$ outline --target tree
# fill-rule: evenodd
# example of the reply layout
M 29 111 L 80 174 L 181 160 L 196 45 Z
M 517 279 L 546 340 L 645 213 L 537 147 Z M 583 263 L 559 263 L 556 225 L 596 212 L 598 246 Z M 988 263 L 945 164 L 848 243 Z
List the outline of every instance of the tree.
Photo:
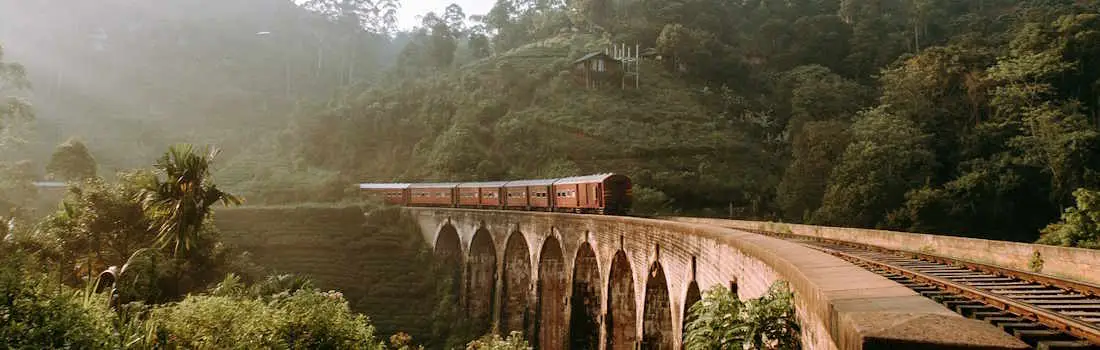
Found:
M 771 286 L 766 294 L 760 298 L 743 302 L 723 286 L 718 286 L 706 291 L 702 299 L 690 308 L 690 313 L 684 334 L 684 348 L 690 350 L 747 349 L 799 349 L 801 344 L 800 328 L 795 315 L 793 295 L 785 282 L 777 282 Z
M 433 12 L 430 12 L 422 18 L 422 27 L 418 34 L 423 41 L 425 50 L 423 53 L 426 57 L 425 61 L 435 68 L 445 68 L 450 66 L 454 61 L 455 51 L 457 48 L 457 42 L 460 33 L 448 25 L 446 18 L 441 18 Z M 462 13 L 459 7 L 457 12 Z
M 3 95 L 13 94 L 30 88 L 30 83 L 26 77 L 26 70 L 21 64 L 4 61 L 4 50 L 2 45 L 0 45 L 0 135 L 9 131 L 14 124 L 30 120 L 34 116 L 29 102 L 25 99 L 14 95 L 8 96 Z M 0 144 L 3 144 L 2 139 L 0 139 Z
M 9 219 L 15 217 L 20 219 L 22 212 L 29 209 L 38 194 L 37 188 L 33 184 L 36 178 L 32 163 L 28 161 L 20 161 L 18 162 L 0 162 L 0 215 L 9 216 Z
M 56 148 L 46 169 L 50 176 L 59 179 L 69 181 L 79 181 L 96 177 L 96 162 L 84 144 L 78 140 L 74 139 L 70 139 Z
M 397 14 L 400 4 L 398 0 L 309 0 L 301 3 L 305 8 L 318 13 L 336 23 L 350 23 L 370 32 L 377 34 L 389 35 L 396 31 L 397 21 Z
M 784 215 L 789 220 L 809 221 L 813 212 L 819 208 L 829 179 L 821 174 L 829 174 L 849 143 L 849 136 L 847 132 L 848 123 L 841 121 L 823 121 L 804 124 L 792 143 L 792 152 L 793 160 L 786 170 L 777 190 L 777 199 Z
M 1069 208 L 1063 213 L 1059 222 L 1051 224 L 1042 230 L 1042 235 L 1036 243 L 1041 244 L 1100 249 L 1100 192 L 1093 190 L 1082 188 L 1075 190 L 1076 206 Z
M 922 133 L 913 122 L 890 114 L 880 107 L 862 113 L 851 129 L 852 139 L 832 172 L 820 207 L 813 217 L 815 223 L 861 227 L 875 227 L 886 225 L 886 214 L 901 206 L 905 199 L 905 193 L 924 184 L 928 179 L 935 162 L 934 155 L 928 148 L 927 144 L 929 135 Z
M 467 18 L 463 10 L 459 5 L 453 3 L 446 7 L 443 15 L 442 20 L 446 25 L 454 37 L 459 38 L 466 36 L 467 30 L 465 22 Z
M 228 205 L 238 205 L 242 202 L 238 197 L 220 190 L 210 180 L 210 167 L 217 153 L 217 149 L 208 149 L 206 154 L 196 154 L 193 145 L 184 144 L 172 146 L 157 162 L 155 168 L 166 177 L 153 177 L 146 182 L 141 190 L 142 207 L 152 221 L 152 225 L 158 235 L 156 241 L 161 248 L 171 248 L 171 252 L 174 257 L 186 256 L 199 240 L 199 236 L 213 205 L 218 202 Z
M 98 178 L 91 178 L 71 185 L 58 210 L 39 223 L 37 230 L 52 243 L 51 251 L 47 253 L 59 267 L 63 281 L 75 283 L 74 277 L 89 277 L 102 271 L 109 266 L 122 266 L 133 253 L 150 245 L 157 234 L 151 229 L 138 198 L 141 183 L 152 173 L 141 171 L 119 173 L 119 183 L 109 184 Z M 75 276 L 71 271 L 80 271 Z

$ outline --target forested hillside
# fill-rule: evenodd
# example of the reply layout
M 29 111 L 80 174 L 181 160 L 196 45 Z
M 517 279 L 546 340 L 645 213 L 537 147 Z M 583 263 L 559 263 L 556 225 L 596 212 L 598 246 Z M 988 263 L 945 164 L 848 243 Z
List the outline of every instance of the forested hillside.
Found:
M 469 14 L 456 4 L 422 16 L 421 26 L 399 32 L 394 17 L 400 1 L 326 0 L 139 1 L 114 0 L 89 3 L 0 1 L 0 34 L 5 62 L 21 62 L 3 74 L 26 76 L 30 83 L 0 87 L 34 104 L 34 110 L 6 107 L 4 113 L 38 121 L 6 126 L 1 160 L 32 162 L 2 164 L 5 177 L 21 179 L 0 191 L 22 193 L 26 180 L 50 176 L 44 167 L 55 144 L 82 145 L 103 176 L 144 164 L 168 144 L 181 141 L 216 144 L 224 150 L 218 180 L 254 204 L 355 199 L 354 182 L 507 179 L 614 171 L 629 174 L 637 184 L 638 213 L 673 212 L 944 233 L 1034 242 L 1043 228 L 1065 216 L 1044 242 L 1073 245 L 1098 244 L 1091 204 L 1097 197 L 1100 137 L 1100 2 L 1061 0 L 742 0 L 498 0 L 488 14 Z M 643 49 L 639 88 L 621 88 L 618 79 L 592 90 L 574 70 L 574 60 L 616 44 Z
M 298 119 L 272 149 L 295 154 L 287 168 L 351 180 L 447 180 L 502 179 L 610 171 L 625 172 L 635 179 L 644 208 L 722 214 L 733 208 L 733 215 L 835 225 L 888 228 L 1031 241 L 1073 201 L 1073 191 L 1097 185 L 1100 29 L 1096 1 L 806 0 L 719 1 L 715 0 L 555 1 L 498 0 L 492 11 L 469 22 L 455 21 L 455 7 L 426 17 L 389 74 L 389 84 L 338 95 L 327 107 Z M 570 74 L 572 60 L 612 44 L 640 45 L 656 52 L 642 67 L 641 89 L 587 89 Z
M 390 65 L 398 50 L 390 48 L 389 32 L 370 32 L 353 23 L 328 21 L 325 16 L 300 7 L 288 0 L 161 0 L 157 1 L 111 0 L 89 2 L 58 0 L 35 1 L 0 0 L 0 40 L 8 60 L 24 64 L 32 88 L 28 97 L 35 107 L 37 121 L 19 132 L 25 143 L 1 150 L 4 159 L 32 159 L 40 169 L 56 145 L 72 137 L 83 140 L 96 157 L 104 175 L 112 176 L 116 171 L 143 166 L 168 145 L 179 142 L 218 144 L 231 157 L 258 137 L 283 128 L 299 105 L 326 101 L 335 92 L 356 84 L 370 84 L 381 69 Z

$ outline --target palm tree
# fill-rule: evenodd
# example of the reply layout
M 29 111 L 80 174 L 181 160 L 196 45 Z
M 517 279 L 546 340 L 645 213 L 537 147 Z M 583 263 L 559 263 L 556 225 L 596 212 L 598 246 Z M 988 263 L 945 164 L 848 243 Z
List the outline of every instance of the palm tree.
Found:
M 196 154 L 192 145 L 183 144 L 173 146 L 155 163 L 155 168 L 166 176 L 163 181 L 157 176 L 150 178 L 145 184 L 139 193 L 143 209 L 150 215 L 152 229 L 157 233 L 156 243 L 162 249 L 172 246 L 172 257 L 188 254 L 198 240 L 204 221 L 210 213 L 210 207 L 219 201 L 226 205 L 238 205 L 242 202 L 237 196 L 219 190 L 215 184 L 209 183 L 210 166 L 218 151 L 212 148 L 207 149 L 206 154 Z

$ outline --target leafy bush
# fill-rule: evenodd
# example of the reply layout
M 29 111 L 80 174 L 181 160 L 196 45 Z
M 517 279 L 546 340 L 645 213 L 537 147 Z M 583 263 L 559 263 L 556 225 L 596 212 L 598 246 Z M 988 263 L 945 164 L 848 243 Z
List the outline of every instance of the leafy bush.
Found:
M 214 289 L 215 295 L 189 296 L 177 304 L 160 307 L 151 312 L 149 326 L 154 330 L 152 339 L 145 339 L 151 345 L 164 345 L 168 347 L 234 349 L 273 348 L 377 349 L 382 349 L 381 343 L 374 339 L 374 330 L 366 316 L 353 314 L 342 294 L 334 291 L 323 292 L 310 288 L 303 288 L 293 292 L 285 291 L 272 295 L 269 299 L 241 295 L 245 290 L 234 277 L 227 277 L 226 281 Z
M 633 194 L 632 213 L 643 215 L 657 214 L 667 210 L 672 203 L 672 201 L 664 192 L 647 187 L 638 186 L 632 189 Z
M 532 349 L 524 338 L 522 332 L 512 332 L 506 339 L 496 334 L 486 335 L 467 344 L 466 350 L 528 350 Z
M 769 289 L 768 293 L 758 299 L 742 302 L 725 287 L 718 286 L 707 291 L 702 299 L 690 308 L 690 316 L 685 333 L 684 348 L 691 350 L 732 349 L 800 349 L 800 329 L 794 314 L 793 297 L 785 282 L 778 282 Z
M 96 296 L 91 294 L 84 298 L 80 294 L 41 276 L 30 274 L 24 269 L 26 255 L 19 253 L 6 252 L 0 263 L 0 336 L 6 348 L 40 348 L 107 349 L 115 347 L 112 336 L 111 314 L 104 304 L 95 302 Z
M 1044 229 L 1040 238 L 1037 243 L 1042 244 L 1100 249 L 1100 191 L 1095 191 L 1082 188 L 1075 191 L 1076 207 L 1069 208 L 1063 213 L 1059 222 L 1051 224 Z

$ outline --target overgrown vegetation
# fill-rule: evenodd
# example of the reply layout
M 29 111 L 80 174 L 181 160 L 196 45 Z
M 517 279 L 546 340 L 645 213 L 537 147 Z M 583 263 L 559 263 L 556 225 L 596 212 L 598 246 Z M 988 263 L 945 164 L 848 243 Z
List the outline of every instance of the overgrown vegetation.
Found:
M 1076 206 L 1066 209 L 1059 222 L 1051 224 L 1044 229 L 1038 243 L 1044 244 L 1100 249 L 1100 192 L 1086 189 L 1079 189 L 1073 193 L 1076 198 Z
M 954 234 L 964 236 L 1030 242 L 1071 203 L 1073 190 L 1096 187 L 1100 139 L 1095 82 L 1100 76 L 1091 48 L 1100 43 L 1099 4 L 1088 1 L 860 1 L 588 1 L 565 4 L 500 0 L 490 13 L 465 22 L 455 20 L 461 9 L 451 8 L 423 19 L 386 83 L 338 94 L 327 107 L 308 112 L 286 131 L 288 148 L 271 143 L 266 154 L 294 154 L 298 170 L 361 181 L 470 180 L 520 178 L 612 171 L 629 174 L 639 186 L 639 213 L 673 212 Z M 573 59 L 622 43 L 648 49 L 639 89 L 620 89 L 616 80 L 599 89 L 586 89 L 573 70 Z M 262 201 L 288 198 L 256 191 Z
M 21 348 L 141 349 L 150 348 L 305 348 L 384 349 L 367 317 L 353 312 L 341 292 L 316 290 L 308 280 L 279 274 L 250 285 L 229 271 L 251 271 L 219 242 L 218 232 L 210 225 L 211 206 L 218 201 L 237 203 L 234 195 L 220 191 L 208 178 L 213 153 L 197 155 L 188 144 L 171 148 L 152 170 L 139 170 L 120 175 L 120 182 L 110 184 L 96 177 L 72 186 L 60 209 L 36 227 L 4 225 L 0 249 L 0 331 L 6 345 Z M 206 288 L 224 276 L 220 283 Z
M 531 348 L 521 332 L 513 332 L 506 337 L 502 337 L 496 334 L 486 335 L 470 342 L 466 347 L 467 350 L 530 350 Z
M 760 298 L 742 302 L 728 289 L 722 286 L 715 287 L 705 292 L 702 299 L 690 307 L 688 319 L 684 333 L 684 348 L 690 350 L 745 349 L 801 349 L 800 328 L 794 311 L 793 296 L 785 282 L 777 282 Z

